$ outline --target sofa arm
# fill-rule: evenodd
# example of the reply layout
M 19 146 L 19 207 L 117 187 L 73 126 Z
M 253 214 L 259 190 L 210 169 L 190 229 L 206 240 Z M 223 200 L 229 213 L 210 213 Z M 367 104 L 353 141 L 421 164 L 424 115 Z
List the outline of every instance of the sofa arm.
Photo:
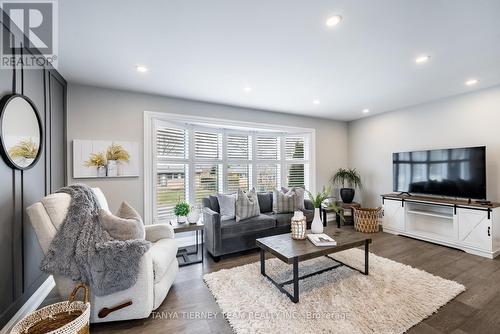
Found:
M 314 207 L 312 201 L 308 199 L 305 199 L 304 202 L 304 206 L 306 210 L 314 210 Z
M 207 207 L 203 207 L 203 218 L 205 238 L 205 246 L 207 250 L 210 254 L 214 256 L 218 256 L 222 253 L 221 234 L 221 218 L 220 214 L 214 211 Z
M 146 235 L 145 238 L 146 240 L 151 242 L 154 243 L 159 240 L 167 238 L 172 239 L 174 238 L 174 231 L 172 226 L 168 224 L 154 224 L 152 225 L 146 225 L 145 228 Z

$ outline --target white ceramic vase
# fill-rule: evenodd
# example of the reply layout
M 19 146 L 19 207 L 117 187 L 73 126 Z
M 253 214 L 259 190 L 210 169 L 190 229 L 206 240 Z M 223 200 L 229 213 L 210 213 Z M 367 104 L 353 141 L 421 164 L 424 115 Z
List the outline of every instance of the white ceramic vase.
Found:
M 177 223 L 182 224 L 186 222 L 187 217 L 185 216 L 177 216 Z
M 323 233 L 323 224 L 321 218 L 320 210 L 319 208 L 315 208 L 314 211 L 314 217 L 311 226 L 311 231 L 314 235 L 315 234 Z
M 190 212 L 187 217 L 188 222 L 191 224 L 196 224 L 198 221 L 200 217 L 200 213 L 198 209 L 196 208 L 192 208 Z
M 107 163 L 107 176 L 110 177 L 114 177 L 118 176 L 117 164 L 116 160 L 108 160 Z

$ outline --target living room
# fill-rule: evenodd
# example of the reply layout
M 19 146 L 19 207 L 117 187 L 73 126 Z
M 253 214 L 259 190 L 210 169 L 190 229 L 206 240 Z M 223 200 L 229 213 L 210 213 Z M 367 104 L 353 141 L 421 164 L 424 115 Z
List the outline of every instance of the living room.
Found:
M 500 98 L 500 3 L 496 1 L 316 1 L 312 3 L 279 0 L 247 3 L 221 0 L 199 3 L 180 1 L 69 1 L 45 0 L 37 2 L 2 1 L 0 152 L 1 262 L 0 327 L 4 333 L 109 333 L 113 332 L 190 333 L 498 333 L 500 326 L 500 173 L 500 139 L 498 133 Z

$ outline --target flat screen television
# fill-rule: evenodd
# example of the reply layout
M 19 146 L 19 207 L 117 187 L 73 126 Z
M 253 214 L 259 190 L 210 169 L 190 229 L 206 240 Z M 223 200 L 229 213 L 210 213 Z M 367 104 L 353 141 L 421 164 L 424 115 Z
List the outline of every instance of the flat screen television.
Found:
M 486 199 L 486 146 L 472 147 L 393 153 L 393 191 L 419 194 L 436 195 L 476 199 Z

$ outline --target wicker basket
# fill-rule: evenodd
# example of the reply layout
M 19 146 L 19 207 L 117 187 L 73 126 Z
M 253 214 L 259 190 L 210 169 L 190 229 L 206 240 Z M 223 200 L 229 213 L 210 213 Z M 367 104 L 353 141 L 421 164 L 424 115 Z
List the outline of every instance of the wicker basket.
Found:
M 90 305 L 89 300 L 89 290 L 87 286 L 83 284 L 79 284 L 73 291 L 70 296 L 68 301 L 56 303 L 45 307 L 30 314 L 13 327 L 11 333 L 16 334 L 40 334 L 44 333 L 65 334 L 89 334 Z M 75 301 L 77 291 L 82 288 L 84 289 L 84 301 Z
M 375 233 L 379 231 L 379 221 L 380 213 L 382 209 L 381 207 L 375 209 L 367 208 L 357 208 L 353 207 L 354 219 L 354 226 L 355 230 L 360 232 L 367 233 Z

